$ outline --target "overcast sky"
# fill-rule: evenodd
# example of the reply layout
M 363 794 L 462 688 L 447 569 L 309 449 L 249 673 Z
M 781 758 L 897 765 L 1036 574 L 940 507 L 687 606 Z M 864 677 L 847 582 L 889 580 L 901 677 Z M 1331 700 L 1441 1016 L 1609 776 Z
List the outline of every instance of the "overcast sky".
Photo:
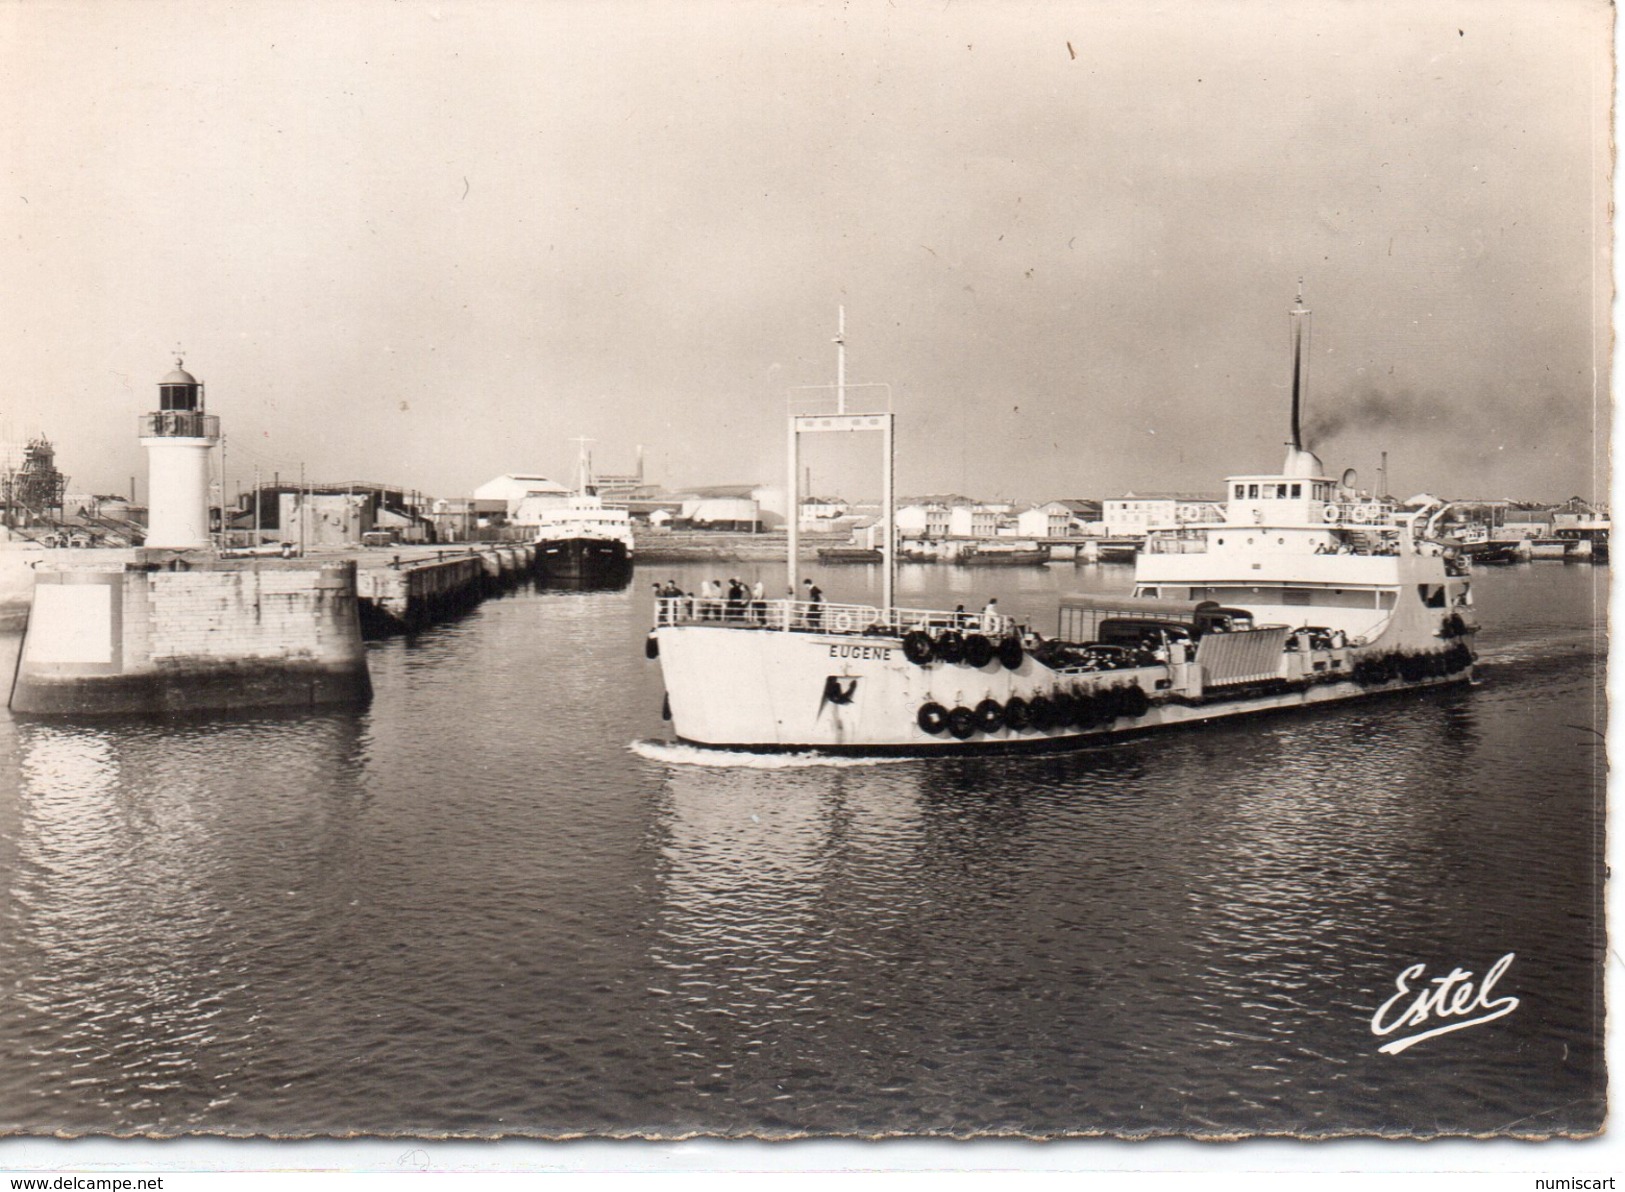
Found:
M 1393 490 L 1479 496 L 1604 495 L 1594 447 L 1607 428 L 1609 7 L 1599 0 L 1198 3 L 627 3 L 490 0 L 256 4 L 0 2 L 4 194 L 5 435 L 47 434 L 75 491 L 147 491 L 136 427 L 179 343 L 227 431 L 227 489 L 261 473 L 386 481 L 451 497 L 507 470 L 569 475 L 578 434 L 592 438 L 600 470 L 626 470 L 641 443 L 656 483 L 782 482 L 786 391 L 834 380 L 836 308 L 846 306 L 849 380 L 888 382 L 900 417 L 898 490 L 1040 499 L 1169 490 L 1216 491 L 1222 476 L 1279 467 L 1290 381 L 1287 314 L 1301 274 L 1314 315 L 1308 422 L 1329 468 L 1356 467 L 1368 485 L 1386 448 Z M 877 444 L 821 437 L 810 454 L 816 489 L 875 495 Z

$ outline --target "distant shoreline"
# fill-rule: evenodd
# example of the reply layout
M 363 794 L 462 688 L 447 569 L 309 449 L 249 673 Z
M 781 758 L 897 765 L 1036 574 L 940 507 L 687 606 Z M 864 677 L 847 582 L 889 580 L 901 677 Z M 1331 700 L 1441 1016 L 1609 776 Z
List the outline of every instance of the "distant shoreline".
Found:
M 779 562 L 785 558 L 787 547 L 786 537 L 782 532 L 765 533 L 677 531 L 657 534 L 640 534 L 635 537 L 634 563 L 735 562 Z M 798 544 L 798 559 L 816 561 L 818 550 L 851 545 L 846 536 L 802 536 Z

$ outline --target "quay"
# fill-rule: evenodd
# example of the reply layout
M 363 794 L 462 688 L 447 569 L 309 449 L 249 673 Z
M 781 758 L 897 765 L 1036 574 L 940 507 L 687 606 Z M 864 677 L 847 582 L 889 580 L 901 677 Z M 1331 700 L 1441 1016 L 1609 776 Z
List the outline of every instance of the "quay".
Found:
M 356 569 L 354 561 L 230 560 L 141 550 L 80 552 L 77 561 L 46 561 L 35 567 L 33 594 L 9 703 L 13 712 L 45 716 L 141 714 L 360 703 L 370 698 L 371 688 L 357 614 Z
M 372 639 L 418 630 L 473 607 L 488 595 L 510 588 L 535 574 L 536 550 L 530 543 L 473 544 L 464 548 L 408 547 L 348 552 L 357 562 L 358 613 L 364 638 Z
M 8 552 L 6 572 L 27 571 L 31 580 L 23 638 L 9 703 L 13 712 L 44 716 L 83 716 L 237 710 L 364 703 L 372 695 L 363 640 L 425 628 L 533 575 L 535 553 L 529 544 L 481 544 L 466 549 L 330 550 L 302 558 L 222 557 L 210 551 L 143 549 Z M 12 597 L 20 585 L 11 582 L 3 588 Z
M 718 531 L 643 531 L 634 527 L 636 563 L 741 562 L 782 563 L 786 550 L 786 535 L 782 530 L 757 533 Z M 816 560 L 818 548 L 848 545 L 847 535 L 803 536 L 797 552 L 805 560 Z

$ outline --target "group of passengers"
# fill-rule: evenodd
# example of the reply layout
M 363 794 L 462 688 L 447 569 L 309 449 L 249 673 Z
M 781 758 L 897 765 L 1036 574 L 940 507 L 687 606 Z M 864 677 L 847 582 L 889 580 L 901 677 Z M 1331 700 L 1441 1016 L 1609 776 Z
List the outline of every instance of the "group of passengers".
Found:
M 951 617 L 951 627 L 964 632 L 979 632 L 990 637 L 1000 634 L 1003 629 L 1003 619 L 999 611 L 996 597 L 990 597 L 979 615 L 968 612 L 963 603 L 957 605 Z
M 730 577 L 725 589 L 721 580 L 703 579 L 697 592 L 692 594 L 685 593 L 673 579 L 653 585 L 656 598 L 678 601 L 671 614 L 673 619 L 693 618 L 704 621 L 743 621 L 748 623 L 765 624 L 767 611 L 764 583 L 759 579 L 750 587 L 736 577 Z

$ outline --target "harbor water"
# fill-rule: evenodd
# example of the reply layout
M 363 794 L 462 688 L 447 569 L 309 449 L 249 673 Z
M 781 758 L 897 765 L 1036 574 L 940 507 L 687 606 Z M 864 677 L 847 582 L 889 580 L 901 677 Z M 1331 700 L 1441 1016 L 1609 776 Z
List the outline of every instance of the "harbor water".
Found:
M 754 564 L 659 565 L 619 592 L 517 591 L 434 630 L 369 646 L 375 698 L 366 710 L 247 718 L 66 724 L 0 719 L 0 1129 L 33 1133 L 630 1134 L 1553 1133 L 1596 1130 L 1604 1113 L 1601 885 L 1606 568 L 1538 563 L 1475 572 L 1480 684 L 1227 723 L 1062 755 L 921 760 L 734 758 L 668 744 L 659 667 L 643 657 L 653 581 L 760 576 L 782 592 L 782 569 Z M 1127 566 L 901 569 L 900 605 L 980 608 L 988 596 L 1048 633 L 1063 590 L 1127 591 Z M 1385 1055 L 1372 1019 L 1413 965 L 1412 991 L 1459 968 L 1475 980 L 1511 953 L 1491 998 L 1518 1000 L 1510 1013 Z M 877 567 L 816 568 L 828 599 L 878 602 Z

